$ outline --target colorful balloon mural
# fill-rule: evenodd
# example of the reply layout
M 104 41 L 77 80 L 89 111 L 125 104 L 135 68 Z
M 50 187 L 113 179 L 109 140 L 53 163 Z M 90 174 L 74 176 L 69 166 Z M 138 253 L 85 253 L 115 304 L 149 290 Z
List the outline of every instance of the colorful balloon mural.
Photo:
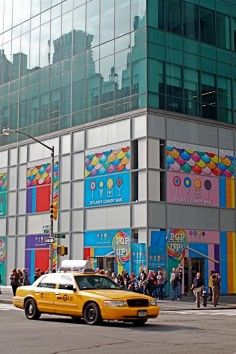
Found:
M 199 174 L 200 175 L 210 175 L 232 177 L 235 171 L 235 157 L 228 155 L 220 156 L 212 152 L 195 151 L 191 149 L 186 149 L 173 146 L 169 144 L 166 147 L 166 157 L 167 169 L 171 171 Z
M 108 174 L 121 172 L 130 171 L 130 147 L 129 146 L 114 150 L 108 150 L 103 152 L 91 154 L 85 157 L 85 178 Z

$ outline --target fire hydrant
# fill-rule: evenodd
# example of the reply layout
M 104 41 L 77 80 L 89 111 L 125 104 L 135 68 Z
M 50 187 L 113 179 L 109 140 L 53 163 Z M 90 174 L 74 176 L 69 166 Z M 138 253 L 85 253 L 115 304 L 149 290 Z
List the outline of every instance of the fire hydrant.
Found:
M 202 294 L 203 307 L 207 307 L 207 299 L 208 295 L 206 290 L 204 290 L 203 289 Z

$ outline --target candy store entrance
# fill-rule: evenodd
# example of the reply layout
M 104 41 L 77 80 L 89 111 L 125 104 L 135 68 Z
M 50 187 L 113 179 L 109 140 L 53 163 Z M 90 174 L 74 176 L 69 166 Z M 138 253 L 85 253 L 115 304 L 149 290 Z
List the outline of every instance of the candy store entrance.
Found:
M 204 259 L 202 258 L 194 258 L 190 257 L 190 258 L 185 257 L 184 260 L 184 293 L 186 294 L 190 292 L 193 280 L 196 275 L 197 272 L 200 272 L 204 280 Z
M 115 257 L 98 257 L 97 260 L 97 267 L 99 267 L 101 269 L 107 270 L 111 272 L 114 272 L 114 267 Z

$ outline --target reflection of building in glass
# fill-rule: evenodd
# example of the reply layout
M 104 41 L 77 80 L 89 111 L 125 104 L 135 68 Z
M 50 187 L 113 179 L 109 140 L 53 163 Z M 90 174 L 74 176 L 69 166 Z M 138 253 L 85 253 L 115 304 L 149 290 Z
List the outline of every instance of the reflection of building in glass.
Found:
M 195 272 L 199 270 L 203 273 L 206 284 L 210 270 L 218 270 L 222 275 L 221 290 L 225 293 L 236 293 L 236 271 L 232 265 L 236 257 L 235 208 L 235 142 L 236 92 L 235 59 L 236 7 L 222 0 L 222 10 L 212 1 L 203 7 L 190 1 L 166 0 L 66 1 L 47 8 L 48 1 L 44 1 L 44 10 L 40 15 L 33 5 L 41 1 L 34 0 L 31 5 L 34 9 L 34 17 L 20 21 L 14 7 L 12 23 L 19 24 L 13 28 L 0 12 L 0 26 L 4 31 L 0 36 L 0 128 L 6 127 L 21 130 L 55 145 L 59 163 L 60 206 L 58 231 L 66 232 L 65 242 L 71 258 L 90 258 L 95 265 L 119 271 L 126 267 L 138 273 L 140 268 L 161 269 L 166 273 L 181 263 L 184 273 L 184 287 L 188 290 Z M 26 196 L 24 175 L 30 165 L 40 165 L 45 154 L 28 140 L 19 146 L 15 142 L 25 137 L 20 135 L 0 136 L 0 185 L 2 169 L 10 174 L 5 211 L 0 220 L 1 233 L 6 234 L 12 249 L 16 249 L 16 255 L 9 254 L 9 264 L 16 264 L 18 259 L 22 260 L 22 244 L 17 238 L 34 240 L 41 238 L 42 224 L 48 224 L 46 210 L 35 207 L 40 198 L 35 198 L 32 190 L 32 211 L 25 215 Z M 128 245 L 120 266 L 113 249 L 123 252 L 122 247 L 111 247 L 113 242 Z

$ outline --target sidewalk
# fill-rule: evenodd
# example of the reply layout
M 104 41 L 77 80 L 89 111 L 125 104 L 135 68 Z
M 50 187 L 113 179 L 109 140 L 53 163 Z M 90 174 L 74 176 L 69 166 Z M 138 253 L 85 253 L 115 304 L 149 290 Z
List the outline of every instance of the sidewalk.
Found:
M 191 295 L 187 296 L 183 296 L 183 298 L 179 301 L 171 301 L 168 299 L 162 300 L 158 300 L 158 304 L 160 305 L 161 311 L 170 311 L 193 310 L 198 310 L 195 303 L 194 302 L 194 297 Z M 219 304 L 217 307 L 217 309 L 236 309 L 236 295 L 228 296 L 222 296 L 224 295 L 220 296 Z M 3 286 L 1 287 L 2 291 L 2 294 L 0 294 L 0 303 L 11 304 L 12 302 L 12 290 L 10 286 Z M 200 308 L 201 309 L 212 310 L 216 309 L 212 306 L 212 304 L 208 303 L 206 308 L 202 307 L 202 304 Z

